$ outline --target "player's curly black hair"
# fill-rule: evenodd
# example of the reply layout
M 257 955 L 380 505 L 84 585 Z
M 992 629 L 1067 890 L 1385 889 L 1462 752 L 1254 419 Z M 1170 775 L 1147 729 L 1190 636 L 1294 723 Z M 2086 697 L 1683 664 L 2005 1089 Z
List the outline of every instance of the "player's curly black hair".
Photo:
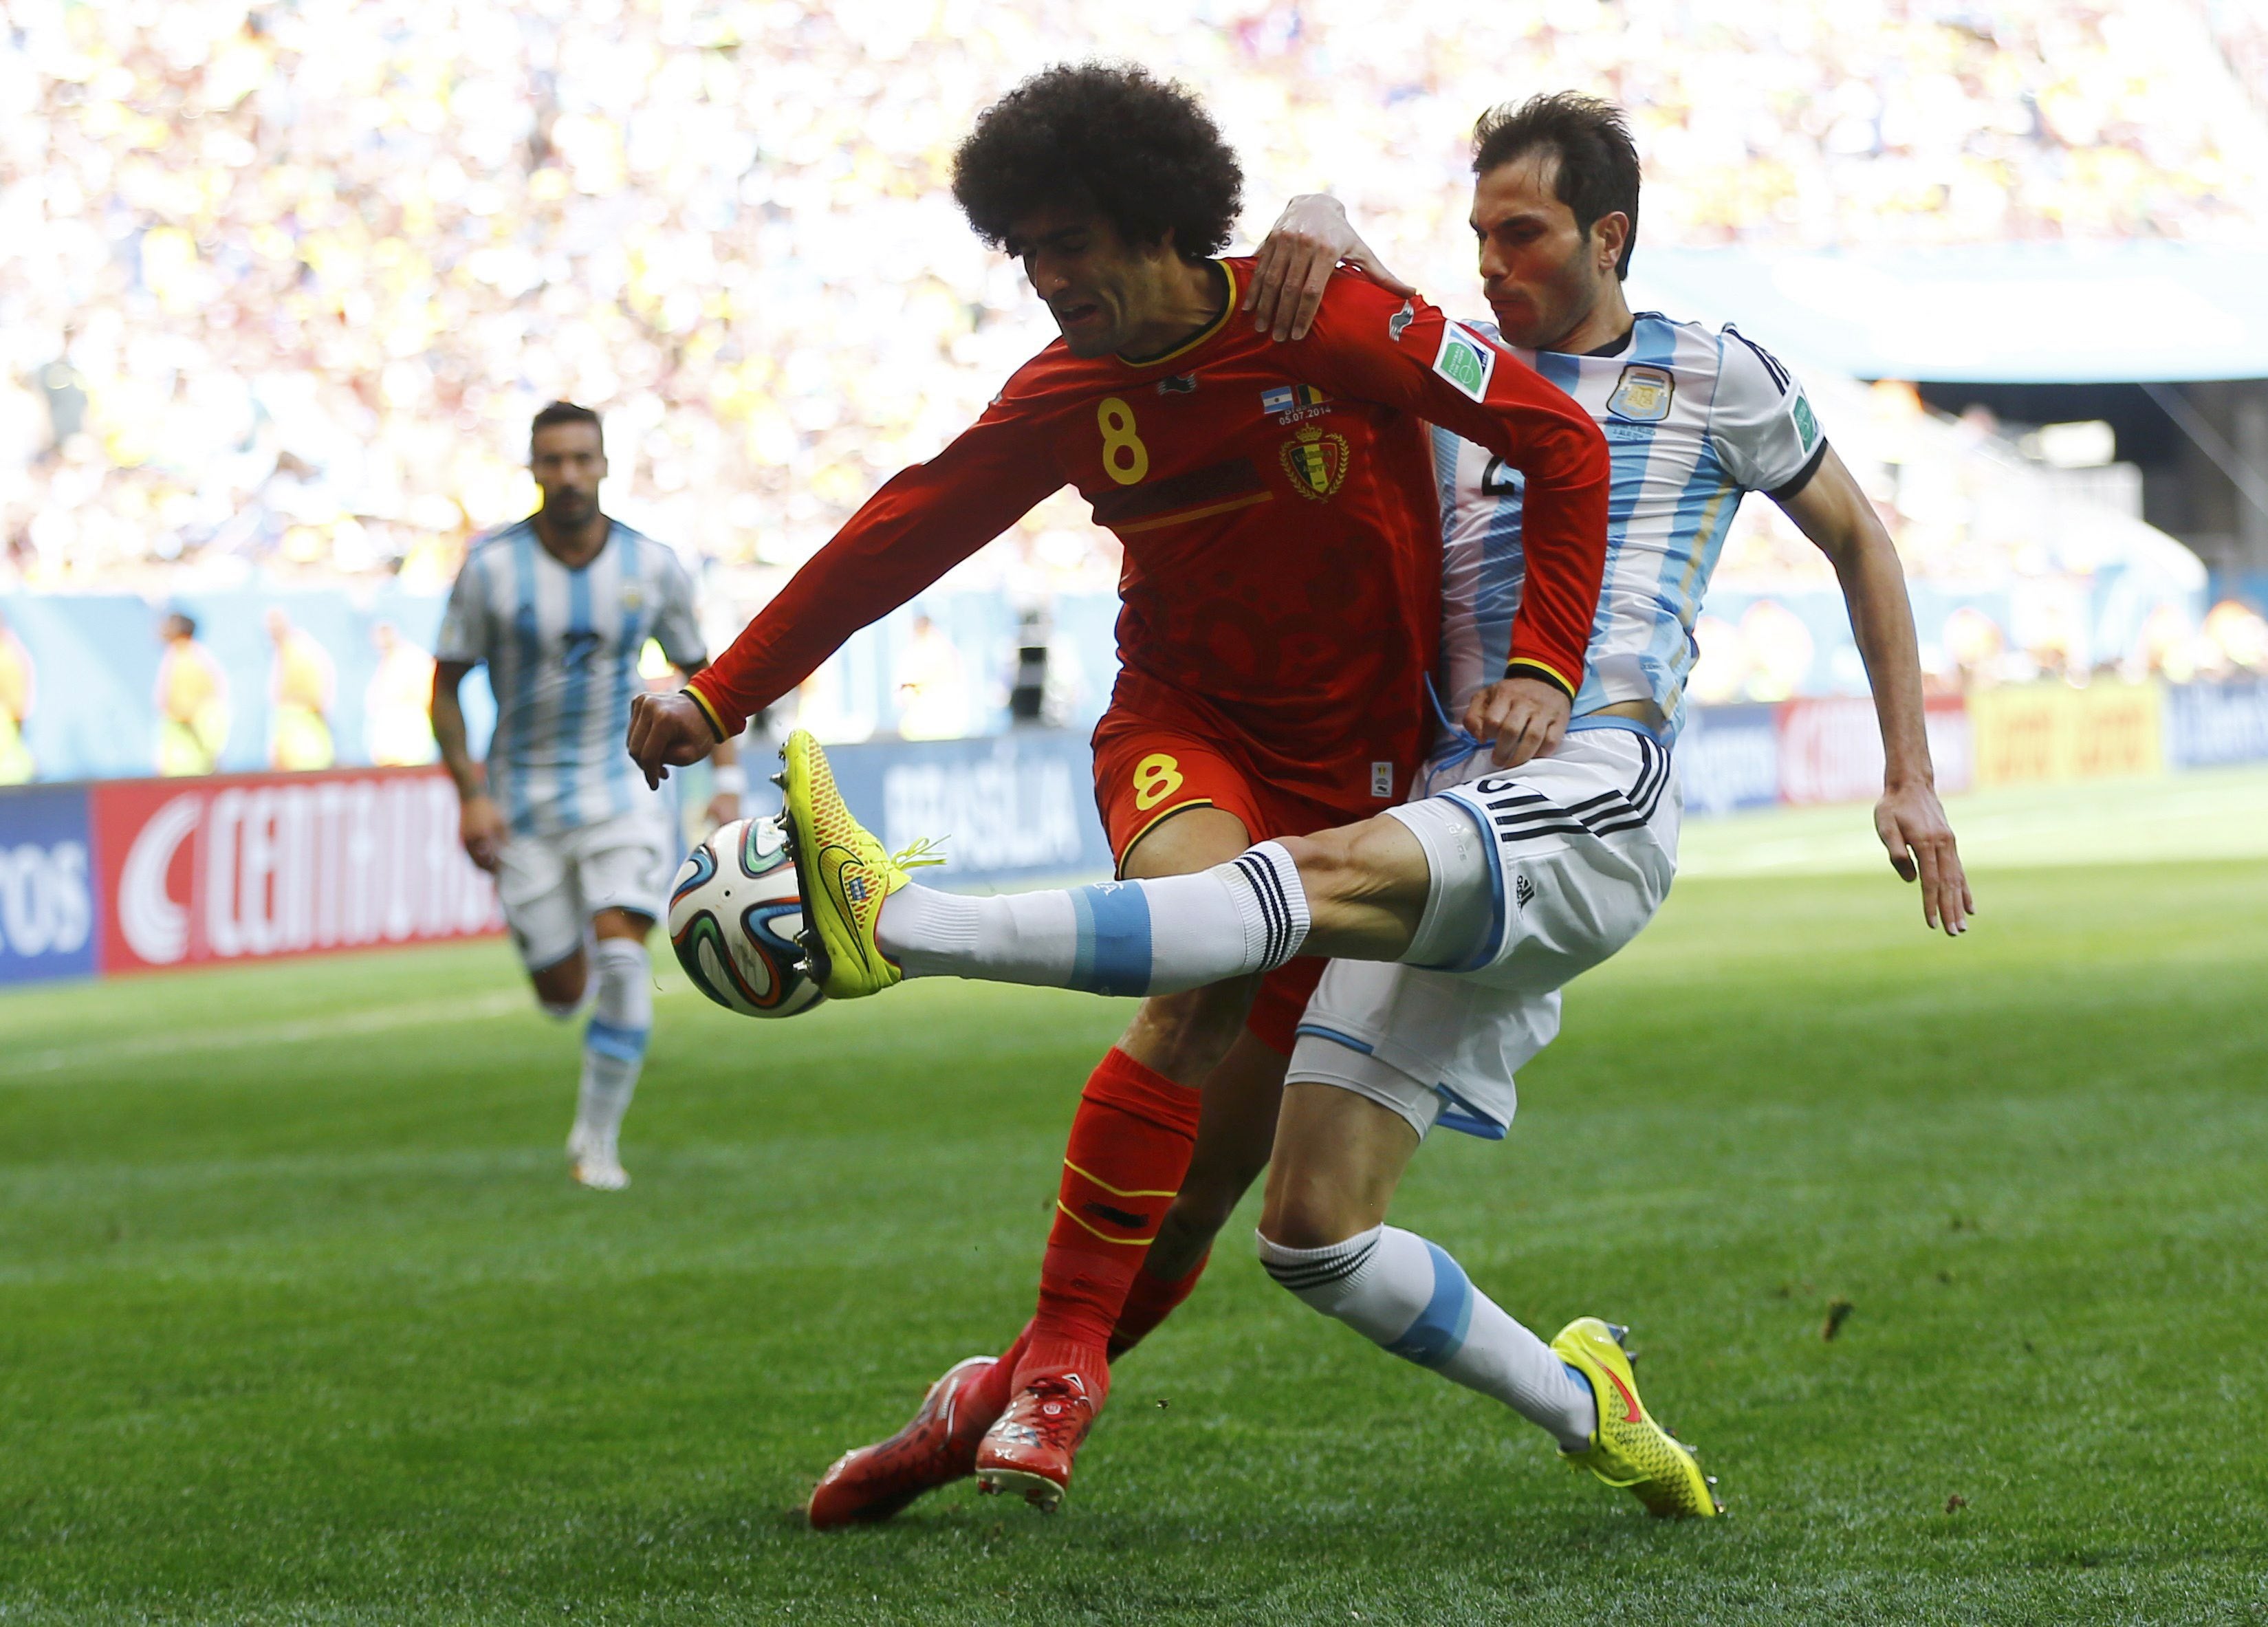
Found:
M 1241 198 L 1241 169 L 1210 115 L 1190 92 L 1135 67 L 1091 63 L 1050 68 L 1025 81 L 983 112 L 955 155 L 953 192 L 976 233 L 995 248 L 1004 246 L 1013 223 L 1038 210 L 1066 203 L 1093 205 L 1129 243 L 1153 244 L 1170 230 L 1177 253 L 1193 260 L 1218 253 L 1229 240 Z

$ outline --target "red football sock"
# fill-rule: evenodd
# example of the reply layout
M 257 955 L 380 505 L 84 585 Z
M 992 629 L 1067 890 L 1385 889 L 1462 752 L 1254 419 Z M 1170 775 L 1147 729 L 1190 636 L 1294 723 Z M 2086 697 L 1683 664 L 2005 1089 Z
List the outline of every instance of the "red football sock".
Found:
M 987 1427 L 1005 1411 L 1014 1393 L 1013 1378 L 1018 1366 L 1031 1341 L 1032 1325 L 1028 1322 L 991 1366 L 967 1390 L 965 1401 L 970 1417 L 981 1413 Z
M 1138 1344 L 1162 1321 L 1189 1296 L 1205 1270 L 1210 1259 L 1210 1248 L 1184 1277 L 1168 1282 L 1143 1269 L 1135 1275 L 1107 1348 L 1108 1359 L 1113 1364 Z
M 1096 1068 L 1084 1091 L 1070 1135 L 1055 1221 L 1043 1262 L 1038 1307 L 1014 1382 L 1020 1389 L 1041 1373 L 1078 1370 L 1087 1382 L 1098 1408 L 1107 1389 L 1107 1346 L 1138 1268 L 1189 1167 L 1198 1118 L 1199 1092 L 1174 1083 L 1114 1048 Z

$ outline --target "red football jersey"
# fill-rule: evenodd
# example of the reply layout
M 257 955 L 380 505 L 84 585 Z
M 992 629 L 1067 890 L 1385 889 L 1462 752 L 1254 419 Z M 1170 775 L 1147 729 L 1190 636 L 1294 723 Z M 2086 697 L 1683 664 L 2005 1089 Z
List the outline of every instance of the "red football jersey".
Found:
M 1274 343 L 1237 313 L 1251 261 L 1226 260 L 1227 304 L 1213 325 L 1168 355 L 1144 362 L 1072 357 L 1059 340 L 1017 372 L 978 421 L 935 457 L 894 477 L 691 685 L 719 718 L 743 719 L 800 681 L 852 632 L 909 599 L 1064 483 L 1074 484 L 1124 546 L 1116 706 L 1204 727 L 1285 789 L 1340 805 L 1368 800 L 1376 763 L 1391 762 L 1398 796 L 1426 738 L 1425 685 L 1438 636 L 1440 509 L 1422 423 L 1441 423 L 1528 475 L 1523 518 L 1527 579 L 1512 637 L 1513 659 L 1575 691 L 1602 585 L 1609 464 L 1602 436 L 1579 404 L 1482 337 L 1351 272 L 1334 276 L 1305 340 Z

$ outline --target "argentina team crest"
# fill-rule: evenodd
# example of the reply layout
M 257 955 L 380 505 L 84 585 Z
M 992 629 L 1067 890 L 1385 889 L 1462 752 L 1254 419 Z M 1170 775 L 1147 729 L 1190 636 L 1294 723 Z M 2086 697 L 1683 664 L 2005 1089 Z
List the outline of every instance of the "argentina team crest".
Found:
M 1668 416 L 1674 393 L 1674 379 L 1666 368 L 1644 364 L 1625 365 L 1608 403 L 1608 410 L 1617 417 L 1638 423 L 1660 423 Z
M 1283 466 L 1295 490 L 1301 495 L 1319 501 L 1329 498 L 1338 490 L 1346 475 L 1351 459 L 1350 444 L 1341 433 L 1305 426 L 1282 445 L 1280 454 Z

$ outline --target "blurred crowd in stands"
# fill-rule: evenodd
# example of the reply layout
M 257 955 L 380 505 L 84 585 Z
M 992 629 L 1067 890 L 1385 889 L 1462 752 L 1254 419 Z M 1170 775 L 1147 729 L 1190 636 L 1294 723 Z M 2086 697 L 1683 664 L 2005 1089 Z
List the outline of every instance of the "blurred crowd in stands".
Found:
M 1568 85 L 1599 90 L 1630 107 L 1647 168 L 1642 243 L 1826 246 L 2046 238 L 2229 238 L 2268 223 L 2268 34 L 2241 0 L 1502 0 L 1414 7 L 1373 0 L 0 0 L 0 589 L 168 591 L 391 575 L 416 592 L 445 587 L 468 535 L 532 506 L 523 454 L 531 409 L 560 396 L 604 410 L 613 464 L 608 507 L 700 562 L 728 622 L 759 600 L 890 472 L 933 451 L 1051 331 L 1012 265 L 973 240 L 945 192 L 950 153 L 977 108 L 1046 62 L 1091 55 L 1133 57 L 1204 92 L 1248 162 L 1247 244 L 1291 192 L 1329 187 L 1377 242 L 1454 310 L 1476 306 L 1463 217 L 1469 126 L 1488 103 Z M 954 579 L 1028 598 L 1112 590 L 1116 550 L 1065 493 Z M 1875 485 L 1912 563 L 1926 573 L 2015 571 L 2024 543 L 1959 509 L 1959 474 L 1914 482 L 1884 464 Z M 1816 570 L 1764 515 L 1735 543 L 1733 571 Z

